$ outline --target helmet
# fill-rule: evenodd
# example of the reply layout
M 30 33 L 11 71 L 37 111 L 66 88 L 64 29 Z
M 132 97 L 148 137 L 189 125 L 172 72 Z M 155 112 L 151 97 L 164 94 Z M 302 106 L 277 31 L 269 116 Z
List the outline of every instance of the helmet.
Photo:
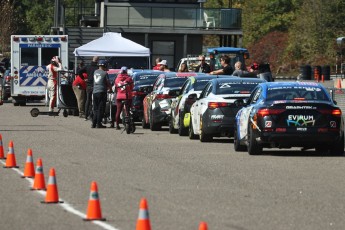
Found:
M 106 66 L 107 64 L 108 63 L 104 60 L 99 60 L 98 62 L 98 66 Z
M 124 66 L 122 67 L 121 67 L 120 71 L 121 75 L 123 73 L 127 73 L 127 69 L 129 69 L 125 66 Z

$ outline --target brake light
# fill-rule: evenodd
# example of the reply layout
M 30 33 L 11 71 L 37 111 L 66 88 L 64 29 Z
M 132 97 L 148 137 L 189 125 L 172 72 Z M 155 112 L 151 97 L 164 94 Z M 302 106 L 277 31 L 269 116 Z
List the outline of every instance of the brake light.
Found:
M 146 93 L 138 91 L 132 91 L 132 96 L 142 96 L 146 95 Z
M 161 100 L 171 98 L 173 98 L 167 94 L 157 94 L 155 98 L 156 99 Z
M 222 107 L 227 107 L 228 105 L 228 103 L 224 102 L 209 102 L 208 104 L 208 108 L 210 109 L 214 109 Z
M 285 109 L 270 109 L 264 108 L 266 109 L 259 109 L 257 113 L 258 115 L 263 117 L 273 115 L 277 115 L 285 111 Z
M 323 110 L 318 110 L 320 113 L 328 115 L 326 114 L 328 114 L 338 117 L 340 117 L 342 115 L 342 111 L 339 109 L 328 110 L 326 109 L 321 109 Z
M 5 81 L 9 82 L 11 80 L 11 76 L 6 76 L 5 79 Z
M 61 37 L 61 41 L 67 41 L 67 37 L 66 36 L 62 36 L 64 37 Z
M 19 37 L 15 37 L 14 35 L 13 40 L 14 41 L 19 41 Z
M 41 42 L 42 40 L 43 42 L 43 37 L 37 37 L 37 41 Z

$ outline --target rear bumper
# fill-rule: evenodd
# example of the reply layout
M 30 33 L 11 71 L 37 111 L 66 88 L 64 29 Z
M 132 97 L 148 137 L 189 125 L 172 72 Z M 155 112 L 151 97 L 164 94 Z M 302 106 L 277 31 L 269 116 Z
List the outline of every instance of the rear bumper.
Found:
M 235 124 L 235 118 L 229 117 L 224 117 L 224 119 L 220 122 L 209 120 L 205 122 L 205 120 L 203 126 L 204 126 L 203 129 L 205 133 L 214 136 L 222 136 L 233 137 Z
M 343 137 L 340 132 L 315 133 L 303 133 L 299 134 L 287 133 L 264 132 L 259 135 L 258 142 L 262 144 L 274 144 L 279 146 L 298 147 L 313 146 L 328 145 L 333 143 L 337 141 Z

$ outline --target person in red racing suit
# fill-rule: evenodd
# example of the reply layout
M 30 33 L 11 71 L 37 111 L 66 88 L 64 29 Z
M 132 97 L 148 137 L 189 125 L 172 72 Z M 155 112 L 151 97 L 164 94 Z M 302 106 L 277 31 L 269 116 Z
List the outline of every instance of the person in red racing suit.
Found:
M 58 56 L 54 56 L 51 60 L 51 65 L 50 63 L 47 67 L 48 75 L 48 80 L 47 87 L 49 91 L 49 99 L 50 97 L 49 106 L 49 112 L 53 112 L 56 104 L 57 84 L 58 71 L 60 71 L 62 70 L 62 66 L 60 58 Z
M 116 99 L 117 108 L 116 117 L 116 129 L 119 130 L 120 128 L 119 124 L 120 122 L 120 115 L 122 111 L 124 104 L 121 102 L 124 100 L 128 100 L 130 106 L 132 103 L 132 93 L 133 87 L 134 87 L 132 78 L 127 74 L 127 67 L 123 66 L 124 67 L 121 67 L 120 73 L 117 77 L 115 81 L 116 91 L 117 94 Z M 126 90 L 128 94 L 128 99 L 126 96 Z M 125 85 L 127 86 L 122 86 Z

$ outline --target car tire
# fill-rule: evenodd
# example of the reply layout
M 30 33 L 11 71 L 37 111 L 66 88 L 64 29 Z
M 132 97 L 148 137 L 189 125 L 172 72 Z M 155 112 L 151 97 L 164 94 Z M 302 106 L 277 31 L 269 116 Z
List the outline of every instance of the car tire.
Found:
M 333 144 L 331 150 L 330 148 L 330 153 L 331 155 L 342 156 L 344 153 L 344 131 L 341 136 L 340 140 L 339 140 Z
M 188 134 L 188 129 L 184 127 L 183 118 L 184 117 L 183 114 L 182 115 L 180 111 L 179 120 L 179 125 L 178 132 L 179 136 L 187 136 Z
M 249 155 L 260 155 L 262 152 L 262 147 L 256 140 L 256 135 L 252 127 L 250 126 L 248 129 L 248 146 L 247 148 Z
M 247 150 L 247 146 L 243 145 L 241 145 L 240 140 L 238 138 L 237 132 L 237 128 L 235 128 L 234 133 L 234 150 L 237 152 L 242 152 Z
M 147 124 L 144 117 L 142 119 L 142 128 L 144 129 L 148 129 L 149 128 L 149 124 Z
M 194 134 L 193 125 L 192 126 L 192 121 L 190 121 L 189 130 L 189 139 L 193 140 L 196 139 L 197 139 L 197 135 Z
M 157 131 L 161 129 L 159 128 L 161 128 L 159 124 L 156 124 L 153 122 L 154 118 L 153 120 L 153 115 L 151 111 L 150 116 L 150 124 L 149 122 L 150 126 L 150 130 L 153 131 Z
M 201 124 L 199 138 L 201 142 L 209 142 L 213 140 L 213 137 L 210 135 L 205 133 L 204 130 L 202 123 L 203 123 L 202 121 L 202 117 L 200 122 Z
M 178 132 L 177 131 L 174 127 L 173 123 L 173 119 L 171 116 L 169 123 L 169 132 L 170 134 L 174 134 Z

